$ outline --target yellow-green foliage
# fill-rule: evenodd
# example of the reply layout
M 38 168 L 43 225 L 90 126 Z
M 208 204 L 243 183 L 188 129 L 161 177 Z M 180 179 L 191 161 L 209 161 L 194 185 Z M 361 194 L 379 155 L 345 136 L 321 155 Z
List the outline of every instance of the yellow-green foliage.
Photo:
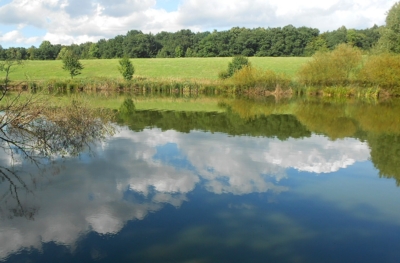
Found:
M 350 137 L 354 135 L 357 131 L 357 127 L 353 120 L 346 115 L 345 107 L 342 105 L 333 104 L 329 103 L 299 103 L 296 108 L 294 112 L 299 121 L 304 125 L 311 131 L 325 134 L 332 139 L 337 139 L 341 138 Z
M 233 100 L 223 99 L 218 102 L 218 105 L 224 108 L 229 108 L 233 112 L 238 115 L 243 119 L 254 119 L 261 116 L 267 116 L 273 114 L 291 114 L 291 110 L 292 104 L 288 103 L 284 100 L 277 101 L 272 97 L 262 99 L 259 97 L 257 98 L 261 100 L 245 98 L 237 98 Z
M 362 59 L 361 51 L 347 44 L 340 44 L 332 52 L 317 52 L 310 61 L 305 64 L 299 71 L 297 76 L 300 83 L 307 85 L 329 86 L 336 85 L 345 85 L 350 83 L 361 63 Z
M 362 106 L 353 107 L 349 107 L 348 112 L 354 119 L 358 121 L 361 129 L 365 131 L 370 132 L 377 134 L 383 133 L 394 134 L 400 134 L 400 107 L 399 103 L 381 103 L 376 105 L 366 104 Z
M 391 54 L 382 54 L 378 55 L 375 55 L 368 58 L 365 63 L 358 76 L 360 82 L 366 85 L 371 85 L 378 86 L 384 88 L 389 88 L 400 87 L 400 56 Z
M 282 73 L 276 73 L 271 70 L 264 70 L 256 68 L 249 66 L 245 66 L 240 70 L 235 73 L 232 78 L 232 81 L 234 85 L 240 88 L 259 88 L 265 90 L 273 90 L 277 87 L 286 88 L 290 86 L 291 80 L 286 74 Z

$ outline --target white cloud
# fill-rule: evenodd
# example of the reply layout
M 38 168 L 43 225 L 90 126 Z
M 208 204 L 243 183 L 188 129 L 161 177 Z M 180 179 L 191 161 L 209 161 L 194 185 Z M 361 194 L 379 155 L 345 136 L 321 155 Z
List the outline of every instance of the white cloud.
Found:
M 11 25 L 16 26 L 22 24 L 48 31 L 44 39 L 63 44 L 79 43 L 87 41 L 96 41 L 102 38 L 110 38 L 133 29 L 156 33 L 162 31 L 175 31 L 188 28 L 194 31 L 217 30 L 228 29 L 235 26 L 254 27 L 280 27 L 290 24 L 297 26 L 315 27 L 323 31 L 336 29 L 343 25 L 349 28 L 367 28 L 376 24 L 380 25 L 384 24 L 385 14 L 396 1 L 392 0 L 351 0 L 302 1 L 286 0 L 252 0 L 248 1 L 230 0 L 211 1 L 195 0 L 181 0 L 175 11 L 167 11 L 156 7 L 157 0 L 120 0 L 116 1 L 96 0 L 14 0 L 0 7 L 0 30 L 2 25 Z M 34 40 L 29 39 L 18 29 L 18 41 L 10 42 L 18 45 L 30 43 Z M 43 40 L 37 36 L 37 40 Z
M 40 38 L 41 37 L 27 37 L 23 36 L 19 30 L 15 30 L 8 32 L 3 35 L 0 35 L 0 43 L 16 43 L 19 45 L 31 45 L 37 42 Z
M 290 139 L 284 142 L 271 142 L 269 146 L 269 151 L 264 153 L 265 160 L 269 162 L 274 163 L 282 167 L 289 168 L 294 168 L 300 171 L 303 171 L 317 173 L 329 173 L 337 171 L 341 168 L 345 168 L 353 164 L 357 161 L 367 161 L 370 155 L 370 151 L 367 143 L 360 142 L 349 138 L 333 141 L 328 141 L 326 137 L 313 135 L 313 137 L 309 140 L 298 140 Z

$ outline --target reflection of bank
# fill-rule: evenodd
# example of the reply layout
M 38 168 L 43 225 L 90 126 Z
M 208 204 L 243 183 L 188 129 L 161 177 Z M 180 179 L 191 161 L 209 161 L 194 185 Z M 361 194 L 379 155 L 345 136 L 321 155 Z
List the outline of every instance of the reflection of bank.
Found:
M 282 142 L 277 139 L 252 137 L 231 137 L 221 133 L 214 134 L 195 131 L 188 134 L 180 133 L 170 130 L 164 132 L 158 129 L 147 129 L 142 132 L 137 133 L 121 128 L 121 132 L 111 140 L 97 157 L 88 160 L 68 159 L 62 165 L 66 168 L 50 180 L 52 183 L 35 191 L 35 200 L 40 200 L 40 210 L 33 221 L 28 222 L 20 218 L 2 221 L 0 232 L 8 234 L 0 237 L 0 257 L 2 258 L 22 248 L 33 248 L 40 249 L 43 243 L 52 242 L 73 247 L 80 237 L 91 231 L 101 234 L 117 234 L 128 221 L 136 219 L 143 220 L 149 213 L 157 211 L 168 205 L 180 207 L 184 201 L 189 201 L 188 194 L 198 186 L 216 194 L 230 193 L 236 195 L 271 192 L 277 194 L 289 189 L 279 183 L 287 177 L 285 169 L 291 167 L 300 170 L 311 170 L 321 172 L 333 171 L 357 161 L 367 160 L 369 151 L 364 144 L 352 139 L 332 142 L 321 136 L 313 136 L 303 141 L 292 139 Z

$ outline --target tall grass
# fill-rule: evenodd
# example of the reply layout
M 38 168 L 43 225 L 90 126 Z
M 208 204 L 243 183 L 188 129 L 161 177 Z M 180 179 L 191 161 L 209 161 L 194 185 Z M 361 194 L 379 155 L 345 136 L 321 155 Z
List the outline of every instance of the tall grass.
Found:
M 135 78 L 129 81 L 127 81 L 117 78 L 96 77 L 92 78 L 59 79 L 49 79 L 45 81 L 29 81 L 27 87 L 33 90 L 44 90 L 61 92 L 81 90 L 90 91 L 114 91 L 119 92 L 128 91 L 132 91 L 136 93 L 175 94 L 196 94 L 200 93 L 211 94 L 218 94 L 222 92 L 232 90 L 228 87 L 223 87 L 219 85 L 219 81 L 203 81 L 171 79 L 157 79 Z

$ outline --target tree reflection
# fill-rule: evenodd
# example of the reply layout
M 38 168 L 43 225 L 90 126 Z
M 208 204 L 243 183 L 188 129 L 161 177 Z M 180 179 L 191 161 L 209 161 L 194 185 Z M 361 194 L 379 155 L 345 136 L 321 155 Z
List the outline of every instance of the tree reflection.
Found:
M 397 186 L 400 186 L 400 135 L 386 134 L 380 134 L 378 135 L 373 135 L 369 136 L 368 140 L 371 150 L 371 160 L 376 168 L 379 170 L 379 175 L 382 177 L 391 178 L 395 178 Z
M 56 106 L 47 104 L 43 99 L 37 96 L 21 94 L 3 95 L 0 105 L 0 146 L 3 150 L 4 159 L 0 166 L 0 213 L 9 217 L 23 217 L 33 220 L 38 208 L 30 205 L 22 200 L 21 195 L 28 197 L 33 194 L 38 176 L 43 173 L 50 163 L 60 157 L 76 156 L 85 151 L 91 151 L 91 146 L 98 142 L 103 140 L 115 131 L 111 122 L 112 114 L 108 111 L 89 107 L 84 102 L 75 100 L 64 106 Z M 29 170 L 24 170 L 22 164 L 27 165 Z M 57 168 L 53 167 L 55 173 Z
M 295 112 L 296 117 L 298 118 L 300 122 L 313 132 L 326 134 L 328 136 L 332 139 L 340 139 L 348 137 L 354 137 L 357 131 L 357 126 L 356 122 L 346 114 L 346 109 L 343 104 L 337 104 L 321 102 L 305 102 L 303 103 L 298 103 Z
M 371 151 L 371 160 L 380 173 L 382 177 L 394 178 L 400 187 L 400 132 L 400 101 L 396 100 L 379 102 L 373 104 L 360 101 L 346 102 L 324 101 L 316 99 L 312 100 L 282 101 L 257 101 L 242 99 L 231 100 L 220 100 L 220 106 L 226 108 L 224 113 L 197 112 L 149 111 L 136 111 L 132 101 L 125 101 L 120 110 L 119 123 L 126 125 L 132 130 L 141 131 L 147 127 L 157 127 L 163 130 L 174 130 L 187 133 L 196 130 L 225 133 L 231 135 L 244 135 L 270 137 L 275 137 L 281 140 L 286 140 L 290 138 L 299 138 L 310 137 L 312 133 L 322 134 L 333 140 L 337 140 L 351 137 L 363 141 L 367 141 Z
M 267 116 L 262 113 L 251 118 L 244 118 L 239 114 L 231 109 L 231 106 L 226 105 L 227 109 L 225 113 L 207 112 L 187 112 L 165 111 L 151 111 L 147 110 L 141 111 L 135 111 L 135 107 L 132 101 L 128 99 L 121 105 L 118 116 L 118 124 L 127 125 L 132 131 L 141 131 L 148 127 L 157 127 L 163 130 L 175 130 L 181 132 L 188 133 L 194 130 L 200 130 L 214 132 L 220 132 L 232 135 L 244 135 L 268 137 L 276 137 L 282 140 L 286 140 L 290 138 L 302 138 L 311 136 L 310 131 L 297 120 L 295 116 L 286 114 L 272 114 Z

